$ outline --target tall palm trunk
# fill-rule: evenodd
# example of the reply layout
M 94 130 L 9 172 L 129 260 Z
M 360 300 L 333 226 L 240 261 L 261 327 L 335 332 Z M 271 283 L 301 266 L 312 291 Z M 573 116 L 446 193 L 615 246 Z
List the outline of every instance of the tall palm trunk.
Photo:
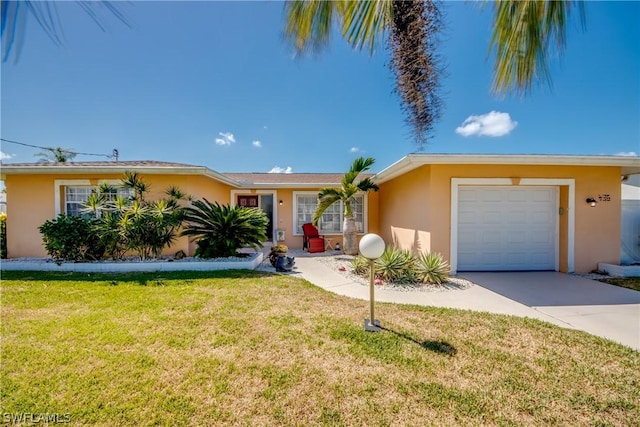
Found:
M 348 255 L 357 255 L 358 251 L 357 232 L 354 217 L 351 215 L 345 215 L 343 223 L 343 239 L 344 253 Z

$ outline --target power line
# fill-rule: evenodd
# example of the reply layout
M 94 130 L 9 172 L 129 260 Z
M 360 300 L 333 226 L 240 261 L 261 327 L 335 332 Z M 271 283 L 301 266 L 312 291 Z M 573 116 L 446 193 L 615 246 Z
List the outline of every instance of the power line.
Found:
M 105 154 L 87 153 L 61 149 L 60 152 L 79 155 L 96 156 L 105 157 L 110 159 L 113 158 L 118 159 L 118 150 L 114 148 L 113 154 L 109 155 Z M 55 150 L 51 147 L 46 147 L 29 144 L 16 141 L 9 140 L 2 138 L 0 138 L 1 141 L 14 144 L 34 148 L 51 151 L 53 152 Z

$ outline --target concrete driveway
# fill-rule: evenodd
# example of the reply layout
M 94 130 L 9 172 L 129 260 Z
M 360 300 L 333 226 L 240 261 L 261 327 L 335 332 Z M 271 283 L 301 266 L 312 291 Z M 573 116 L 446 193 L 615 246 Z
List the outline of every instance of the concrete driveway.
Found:
M 509 272 L 493 273 L 460 273 L 461 276 L 494 293 L 526 306 L 546 316 L 556 319 L 556 324 L 564 324 L 568 327 L 585 331 L 595 335 L 607 338 L 631 347 L 640 351 L 640 292 L 627 289 L 580 277 L 554 272 Z

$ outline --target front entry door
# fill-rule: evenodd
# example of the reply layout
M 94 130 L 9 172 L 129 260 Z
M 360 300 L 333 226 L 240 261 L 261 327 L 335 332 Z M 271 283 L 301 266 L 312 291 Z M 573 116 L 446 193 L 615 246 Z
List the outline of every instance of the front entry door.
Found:
M 274 206 L 273 199 L 273 194 L 261 194 L 260 197 L 260 207 L 266 214 L 269 219 L 266 232 L 267 237 L 267 241 L 273 241 L 273 210 Z

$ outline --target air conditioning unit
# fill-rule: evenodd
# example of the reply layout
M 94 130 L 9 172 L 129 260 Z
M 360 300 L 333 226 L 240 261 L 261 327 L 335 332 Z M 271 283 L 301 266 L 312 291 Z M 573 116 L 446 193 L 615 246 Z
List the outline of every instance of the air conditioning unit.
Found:
M 277 229 L 276 232 L 276 237 L 277 241 L 285 241 L 286 238 L 284 229 Z

